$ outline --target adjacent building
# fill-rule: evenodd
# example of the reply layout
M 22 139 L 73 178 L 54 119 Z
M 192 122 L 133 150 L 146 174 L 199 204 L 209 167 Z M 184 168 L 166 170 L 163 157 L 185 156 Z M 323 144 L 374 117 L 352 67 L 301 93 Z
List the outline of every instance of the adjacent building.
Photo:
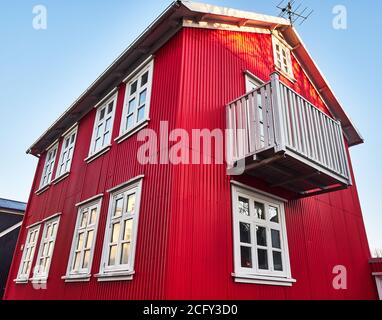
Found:
M 30 198 L 7 285 L 5 299 L 379 299 L 369 262 L 371 257 L 348 149 L 362 143 L 363 139 L 347 115 L 293 26 L 286 19 L 186 1 L 175 1 L 145 31 L 27 151 L 39 159 Z

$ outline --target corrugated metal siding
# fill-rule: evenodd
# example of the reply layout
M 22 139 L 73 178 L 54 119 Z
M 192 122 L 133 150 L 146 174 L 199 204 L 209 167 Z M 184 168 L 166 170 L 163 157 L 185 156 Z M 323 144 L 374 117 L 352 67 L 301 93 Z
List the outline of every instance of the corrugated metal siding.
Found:
M 16 285 L 10 282 L 6 298 L 60 299 L 208 299 L 319 299 L 323 298 L 376 299 L 376 289 L 368 267 L 369 251 L 356 188 L 304 200 L 292 201 L 286 205 L 286 214 L 292 275 L 298 282 L 289 288 L 234 283 L 231 275 L 233 271 L 233 245 L 230 182 L 225 165 L 156 165 L 140 166 L 136 160 L 137 148 L 141 145 L 133 138 L 113 147 L 108 153 L 88 165 L 84 161 L 88 151 L 95 115 L 95 110 L 81 121 L 71 174 L 68 178 L 39 196 L 33 196 L 27 210 L 27 218 L 18 247 L 25 241 L 25 226 L 57 212 L 63 212 L 47 290 L 33 290 L 31 285 Z M 267 81 L 274 65 L 270 35 L 189 28 L 182 30 L 156 54 L 149 128 L 158 132 L 160 120 L 168 120 L 171 128 L 182 128 L 190 132 L 196 128 L 225 128 L 225 105 L 245 92 L 244 70 L 248 70 Z M 139 174 L 145 174 L 136 257 L 136 274 L 133 282 L 98 283 L 93 277 L 89 283 L 65 284 L 61 277 L 65 274 L 77 211 L 73 204 L 102 192 Z M 289 85 L 325 111 L 325 107 L 299 65 L 294 61 L 296 83 Z M 98 273 L 109 199 L 107 194 L 103 200 L 92 273 Z M 348 267 L 349 291 L 335 291 L 332 287 L 332 267 L 338 263 Z M 113 137 L 118 136 L 124 90 L 123 84 L 119 89 L 119 95 Z M 242 182 L 267 191 L 272 191 L 263 183 L 246 176 L 235 178 Z M 17 251 L 10 279 L 16 278 L 21 252 Z M 40 179 L 44 158 L 41 158 L 36 175 L 36 182 Z M 278 190 L 278 194 L 285 197 L 289 196 Z

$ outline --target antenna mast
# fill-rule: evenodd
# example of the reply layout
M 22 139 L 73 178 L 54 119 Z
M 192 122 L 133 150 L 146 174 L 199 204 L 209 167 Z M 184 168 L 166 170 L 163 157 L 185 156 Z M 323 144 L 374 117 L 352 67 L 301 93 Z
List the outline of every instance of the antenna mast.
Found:
M 299 4 L 296 8 L 293 8 L 294 3 L 295 5 L 296 0 L 292 0 L 288 1 L 282 0 L 277 6 L 278 9 L 281 10 L 279 16 L 284 18 L 288 18 L 291 24 L 292 25 L 293 25 L 299 20 L 301 20 L 300 25 L 304 23 L 310 16 L 314 11 L 312 10 L 307 14 L 305 13 L 309 11 L 307 6 L 303 9 L 300 9 L 302 5 L 303 4 Z

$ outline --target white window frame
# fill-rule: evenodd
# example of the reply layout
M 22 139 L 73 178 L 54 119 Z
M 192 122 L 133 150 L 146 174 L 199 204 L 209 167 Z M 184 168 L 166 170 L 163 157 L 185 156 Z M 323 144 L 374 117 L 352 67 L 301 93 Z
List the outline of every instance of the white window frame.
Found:
M 99 221 L 101 207 L 102 205 L 102 197 L 92 200 L 81 205 L 78 208 L 75 230 L 74 231 L 71 248 L 70 255 L 68 262 L 66 276 L 62 278 L 68 281 L 72 280 L 81 279 L 86 280 L 90 279 L 96 241 Z M 80 268 L 76 271 L 73 265 L 75 256 L 78 252 L 80 255 L 80 262 L 83 266 L 85 251 L 89 251 L 89 259 L 87 268 Z M 80 250 L 77 249 L 77 245 L 79 238 L 80 234 L 84 234 L 85 236 Z M 88 241 L 89 232 L 93 232 L 92 242 L 89 247 L 86 247 L 87 239 Z M 94 223 L 90 224 L 91 220 L 91 214 L 92 210 L 96 210 L 96 215 Z M 87 212 L 87 222 L 85 226 L 82 226 L 82 220 L 84 212 Z
M 33 274 L 32 282 L 39 281 L 45 281 L 48 279 L 50 267 L 52 262 L 56 240 L 57 238 L 60 219 L 60 216 L 55 216 L 45 221 L 44 226 L 37 257 Z M 40 263 L 41 260 L 47 260 L 48 262 L 45 267 L 45 270 L 42 270 Z M 47 232 L 51 230 L 52 226 L 54 232 L 47 236 Z M 45 244 L 49 251 L 45 252 L 44 251 Z M 48 248 L 51 247 L 51 250 Z
M 90 145 L 89 154 L 89 158 L 103 152 L 106 149 L 111 146 L 113 130 L 114 126 L 114 121 L 117 104 L 117 93 L 115 93 L 109 98 L 104 99 L 96 108 L 97 108 L 96 116 L 94 122 L 92 137 Z M 104 126 L 109 119 L 111 123 L 109 131 L 103 131 L 100 139 L 103 139 L 108 132 L 109 134 L 109 138 L 107 142 L 102 143 L 98 149 L 95 149 L 96 145 L 97 135 L 97 130 L 100 125 Z M 107 110 L 111 102 L 113 102 L 113 109 L 111 113 L 107 113 Z M 105 110 L 104 118 L 100 121 L 100 115 L 103 110 Z
M 19 267 L 18 274 L 15 282 L 28 282 L 29 277 L 31 272 L 36 248 L 38 242 L 40 230 L 40 225 L 36 225 L 28 229 L 27 235 L 25 243 L 23 247 L 23 252 Z M 24 273 L 24 264 L 30 265 L 28 266 Z M 31 242 L 31 238 L 33 234 L 33 239 Z
M 61 150 L 58 164 L 56 172 L 56 176 L 55 179 L 58 179 L 66 174 L 70 172 L 72 161 L 73 160 L 78 131 L 78 127 L 77 126 L 74 128 L 68 133 L 63 137 Z M 69 143 L 67 147 L 65 147 L 65 145 L 68 140 L 69 139 Z M 70 141 L 71 140 L 73 135 L 75 135 L 73 141 Z M 65 168 L 64 171 L 60 169 Z
M 48 149 L 47 149 L 45 162 L 44 165 L 40 183 L 40 188 L 38 189 L 42 189 L 44 188 L 50 184 L 53 178 L 53 174 L 54 172 L 57 155 L 58 147 L 58 142 L 56 142 L 53 146 Z M 50 156 L 54 153 L 53 157 Z
M 127 79 L 126 84 L 126 90 L 124 100 L 124 104 L 121 121 L 120 134 L 120 138 L 124 137 L 144 124 L 149 120 L 149 116 L 151 100 L 152 87 L 152 83 L 154 67 L 154 62 L 152 58 L 149 62 L 145 62 L 134 71 L 132 73 Z M 140 94 L 146 90 L 145 113 L 143 119 L 138 121 L 138 110 L 142 106 L 139 102 Z M 128 113 L 129 111 L 129 104 L 134 98 L 138 103 L 133 112 Z M 148 77 L 147 82 L 144 86 L 140 86 L 141 78 L 148 71 Z M 134 121 L 132 126 L 127 128 L 127 120 L 129 116 L 133 117 Z M 137 81 L 137 88 L 135 93 L 131 94 L 131 86 Z
M 233 223 L 234 247 L 234 261 L 235 271 L 233 275 L 236 282 L 254 283 L 263 284 L 290 286 L 295 280 L 291 278 L 288 243 L 285 221 L 285 211 L 283 201 L 273 198 L 258 191 L 250 187 L 246 188 L 235 185 L 232 185 L 232 201 Z M 246 268 L 241 266 L 241 246 L 247 247 L 251 248 L 252 264 L 252 268 Z M 240 234 L 240 222 L 250 224 L 250 230 L 251 244 L 241 243 Z M 259 249 L 267 250 L 268 264 L 268 270 L 263 270 L 258 267 L 257 251 Z M 267 246 L 263 247 L 257 244 L 257 240 L 255 226 L 266 227 L 266 236 Z M 250 217 L 240 214 L 238 209 L 239 197 L 245 198 L 249 200 Z M 265 208 L 266 220 L 259 219 L 254 216 L 255 208 L 255 201 L 264 204 Z M 273 251 L 281 252 L 283 271 L 274 270 L 273 259 Z M 271 231 L 272 229 L 280 232 L 281 249 L 273 248 L 272 246 Z M 279 216 L 279 223 L 271 222 L 268 218 L 267 214 L 269 206 L 277 208 Z
M 272 35 L 272 39 L 274 56 L 274 62 L 277 69 L 279 71 L 288 77 L 292 79 L 294 79 L 293 71 L 293 67 L 291 55 L 291 49 L 285 42 L 275 35 Z M 277 46 L 278 46 L 280 50 L 277 50 Z M 285 55 L 282 55 L 284 51 Z
M 99 281 L 118 280 L 132 280 L 134 272 L 135 256 L 136 249 L 139 220 L 142 187 L 143 177 L 138 177 L 110 191 L 111 193 L 104 241 L 100 268 L 100 272 L 97 276 Z M 116 260 L 120 256 L 122 243 L 127 241 L 122 239 L 124 231 L 123 226 L 124 222 L 128 220 L 132 220 L 132 236 L 130 242 L 130 253 L 128 257 L 128 263 L 123 265 L 108 266 L 108 262 L 110 246 L 117 244 Z M 123 199 L 123 205 L 122 214 L 119 219 L 113 219 L 113 214 L 115 210 L 115 204 L 118 199 Z M 119 237 L 118 241 L 115 243 L 111 243 L 112 230 L 112 226 L 118 220 L 120 224 Z M 128 197 L 133 194 L 135 194 L 135 205 L 133 214 L 126 212 L 127 201 Z
M 261 86 L 265 83 L 264 82 L 254 75 L 252 74 L 248 71 L 246 71 L 245 74 L 245 81 L 246 93 L 248 93 Z

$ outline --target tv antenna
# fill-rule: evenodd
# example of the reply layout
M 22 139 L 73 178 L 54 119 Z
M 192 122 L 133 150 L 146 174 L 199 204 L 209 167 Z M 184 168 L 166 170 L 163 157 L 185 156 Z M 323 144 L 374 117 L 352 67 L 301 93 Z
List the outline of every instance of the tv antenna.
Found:
M 294 6 L 297 0 L 285 1 L 287 0 L 282 0 L 277 6 L 277 8 L 281 10 L 279 17 L 286 18 L 288 18 L 292 26 L 295 23 L 300 20 L 300 25 L 304 23 L 311 15 L 314 11 L 315 10 L 310 10 L 306 6 L 303 10 L 301 2 L 295 9 Z

